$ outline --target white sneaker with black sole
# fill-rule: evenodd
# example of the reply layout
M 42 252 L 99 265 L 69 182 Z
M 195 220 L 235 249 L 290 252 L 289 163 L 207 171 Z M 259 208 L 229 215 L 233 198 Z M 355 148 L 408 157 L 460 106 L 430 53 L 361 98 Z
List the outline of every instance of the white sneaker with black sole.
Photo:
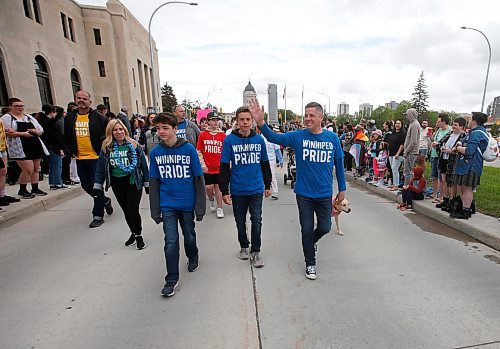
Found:
M 217 206 L 215 200 L 216 199 L 211 199 L 213 200 L 209 200 L 209 207 L 211 212 L 215 212 L 217 210 Z

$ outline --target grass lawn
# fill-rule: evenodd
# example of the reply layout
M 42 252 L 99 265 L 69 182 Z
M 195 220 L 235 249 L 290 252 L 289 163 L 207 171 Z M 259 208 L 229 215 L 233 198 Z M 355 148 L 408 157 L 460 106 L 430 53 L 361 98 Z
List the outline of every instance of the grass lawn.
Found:
M 483 172 L 481 178 L 481 182 L 474 196 L 476 203 L 476 207 L 479 212 L 496 217 L 500 217 L 500 168 L 496 168 L 488 166 L 483 166 Z M 430 179 L 430 162 L 426 162 L 425 178 Z M 429 181 L 427 185 L 432 185 Z

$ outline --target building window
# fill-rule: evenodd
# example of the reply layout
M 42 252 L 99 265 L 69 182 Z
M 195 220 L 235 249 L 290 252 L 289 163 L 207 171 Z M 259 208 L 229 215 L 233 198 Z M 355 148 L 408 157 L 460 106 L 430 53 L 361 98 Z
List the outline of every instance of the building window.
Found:
M 97 45 L 102 45 L 100 29 L 96 28 L 93 28 L 95 43 Z
M 101 77 L 106 77 L 106 73 L 105 68 L 104 61 L 98 61 L 99 75 Z
M 134 68 L 132 68 L 133 79 L 133 83 L 134 87 L 136 87 L 136 83 L 135 72 Z
M 6 77 L 4 67 L 4 62 L 0 51 L 0 105 L 3 106 L 7 106 L 8 104 L 7 80 Z
M 41 104 L 53 104 L 53 102 L 50 85 L 50 77 L 46 62 L 41 56 L 36 56 L 34 64 L 41 101 Z
M 23 4 L 24 12 L 26 17 L 32 19 L 32 16 L 30 11 L 29 0 L 23 0 Z
M 40 10 L 38 0 L 32 0 L 33 9 L 35 20 L 37 23 L 42 24 L 40 14 Z
M 68 38 L 67 25 L 67 18 L 65 14 L 61 12 L 61 20 L 63 32 L 64 37 L 67 38 Z
M 106 109 L 110 110 L 110 106 L 109 97 L 103 97 L 103 104 L 108 108 Z
M 72 69 L 70 74 L 71 84 L 72 84 L 73 96 L 77 92 L 81 90 L 81 83 L 80 76 L 77 70 L 76 69 Z
M 76 42 L 75 39 L 74 29 L 73 22 L 72 18 L 68 17 L 68 25 L 69 29 L 70 39 L 72 42 Z

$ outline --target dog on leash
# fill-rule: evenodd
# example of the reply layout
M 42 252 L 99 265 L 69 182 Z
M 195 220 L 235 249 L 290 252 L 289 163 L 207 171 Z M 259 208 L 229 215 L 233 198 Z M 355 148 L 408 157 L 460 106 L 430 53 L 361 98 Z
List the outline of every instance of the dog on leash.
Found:
M 340 228 L 339 223 L 339 217 L 341 212 L 350 213 L 351 211 L 348 200 L 344 199 L 339 203 L 336 202 L 336 200 L 333 202 L 331 216 L 335 218 L 336 229 L 338 235 L 342 236 L 344 235 Z

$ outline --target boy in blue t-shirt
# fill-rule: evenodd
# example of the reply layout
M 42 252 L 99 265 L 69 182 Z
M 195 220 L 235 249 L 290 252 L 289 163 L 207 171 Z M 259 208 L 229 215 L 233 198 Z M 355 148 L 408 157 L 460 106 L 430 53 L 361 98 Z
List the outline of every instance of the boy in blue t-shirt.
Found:
M 219 186 L 223 196 L 223 200 L 227 205 L 232 205 L 238 233 L 238 239 L 240 246 L 239 258 L 247 261 L 251 257 L 253 266 L 259 268 L 265 265 L 260 255 L 262 218 L 262 204 L 263 196 L 268 197 L 271 193 L 270 187 L 272 177 L 265 143 L 263 138 L 251 129 L 253 122 L 248 107 L 239 107 L 236 112 L 237 129 L 225 138 L 223 145 L 219 176 Z M 246 218 L 248 210 L 250 212 L 251 228 L 251 246 L 249 255 L 250 244 L 246 232 Z
M 308 103 L 305 107 L 304 121 L 306 129 L 279 134 L 275 133 L 264 123 L 264 112 L 260 107 L 257 100 L 253 99 L 250 103 L 249 109 L 263 135 L 270 142 L 294 148 L 296 156 L 296 182 L 294 190 L 298 206 L 302 237 L 302 244 L 306 267 L 306 277 L 312 280 L 316 279 L 316 260 L 315 256 L 316 244 L 321 237 L 330 232 L 331 226 L 332 199 L 333 193 L 333 174 L 334 166 L 338 185 L 338 193 L 335 200 L 339 203 L 345 199 L 346 186 L 343 163 L 344 154 L 337 134 L 322 129 L 321 124 L 323 117 L 323 107 L 318 103 L 314 102 Z M 316 213 L 317 225 L 314 229 L 314 217 Z
M 206 209 L 204 177 L 197 153 L 195 148 L 185 140 L 176 136 L 178 122 L 174 116 L 168 113 L 161 113 L 153 119 L 160 139 L 160 144 L 152 149 L 150 153 L 150 206 L 151 216 L 158 225 L 162 221 L 165 238 L 164 250 L 166 262 L 167 274 L 165 278 L 165 284 L 161 294 L 168 297 L 174 295 L 175 289 L 178 285 L 179 275 L 179 240 L 178 223 L 180 224 L 184 238 L 185 253 L 188 259 L 188 271 L 193 272 L 197 270 L 199 257 L 197 245 L 194 218 L 196 214 L 196 221 L 202 221 Z

